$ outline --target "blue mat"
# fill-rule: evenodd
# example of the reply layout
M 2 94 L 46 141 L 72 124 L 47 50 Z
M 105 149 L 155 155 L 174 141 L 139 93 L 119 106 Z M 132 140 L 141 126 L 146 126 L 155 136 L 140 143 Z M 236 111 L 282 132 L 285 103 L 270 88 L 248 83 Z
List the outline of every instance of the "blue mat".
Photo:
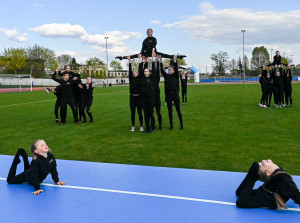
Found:
M 141 166 L 73 161 L 57 160 L 60 180 L 66 182 L 67 186 L 55 186 L 50 174 L 41 187 L 45 192 L 36 196 L 30 194 L 34 188 L 28 184 L 18 185 L 7 184 L 5 180 L 12 161 L 13 157 L 0 155 L 0 211 L 1 221 L 6 223 L 15 222 L 80 222 L 131 222 L 214 222 L 256 222 L 260 221 L 275 222 L 300 222 L 300 209 L 292 200 L 288 201 L 287 206 L 292 209 L 282 211 L 263 209 L 240 209 L 235 206 L 236 197 L 234 193 L 236 188 L 244 178 L 245 173 L 169 168 Z M 300 186 L 300 176 L 294 176 L 295 183 Z M 20 172 L 23 168 L 22 162 L 19 166 Z

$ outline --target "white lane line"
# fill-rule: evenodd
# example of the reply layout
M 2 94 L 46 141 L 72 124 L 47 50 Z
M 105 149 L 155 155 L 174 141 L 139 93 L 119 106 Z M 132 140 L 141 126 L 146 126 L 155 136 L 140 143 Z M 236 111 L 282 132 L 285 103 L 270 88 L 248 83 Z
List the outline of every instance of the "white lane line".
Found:
M 82 190 L 99 191 L 104 192 L 117 193 L 135 195 L 146 196 L 151 197 L 155 197 L 172 199 L 183 200 L 201 202 L 207 203 L 220 204 L 234 206 L 237 204 L 231 202 L 227 202 L 221 201 L 202 199 L 177 196 L 166 195 L 158 194 L 146 193 L 136 192 L 117 190 L 108 189 L 96 188 L 89 187 L 73 186 L 67 185 L 61 186 L 53 184 L 41 183 L 41 185 L 53 187 L 65 188 L 78 189 Z M 298 208 L 289 208 L 285 210 L 292 211 L 296 211 L 300 212 L 300 209 Z M 5 180 L 6 182 L 6 178 L 0 178 L 0 180 Z
M 51 101 L 53 101 L 56 99 L 51 99 L 47 100 L 37 101 L 24 103 L 14 104 L 0 106 L 0 108 L 5 107 L 17 106 L 21 105 L 25 105 L 39 103 Z M 113 92 L 105 94 L 94 94 L 94 96 L 105 95 L 109 95 L 117 93 L 121 93 L 126 92 L 128 91 L 119 91 L 117 92 Z

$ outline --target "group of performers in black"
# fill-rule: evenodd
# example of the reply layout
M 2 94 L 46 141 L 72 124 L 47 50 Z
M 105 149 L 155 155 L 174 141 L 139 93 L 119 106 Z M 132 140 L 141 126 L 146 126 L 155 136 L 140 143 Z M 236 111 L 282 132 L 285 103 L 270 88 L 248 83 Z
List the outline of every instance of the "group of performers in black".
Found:
M 289 64 L 282 63 L 281 56 L 279 55 L 279 51 L 276 51 L 276 56 L 275 54 L 273 63 L 266 65 L 262 67 L 262 72 L 259 76 L 259 83 L 261 84 L 262 96 L 259 104 L 258 105 L 265 108 L 270 107 L 272 96 L 273 94 L 274 98 L 275 108 L 289 107 L 288 106 L 292 107 L 292 74 L 291 70 L 292 66 Z
M 115 58 L 122 60 L 122 59 L 129 59 L 129 73 L 130 95 L 130 100 L 131 118 L 132 126 L 131 131 L 135 131 L 135 113 L 137 109 L 139 117 L 140 131 L 144 131 L 143 125 L 143 118 L 142 111 L 144 111 L 144 117 L 146 130 L 145 131 L 147 133 L 151 133 L 156 127 L 154 109 L 155 107 L 158 121 L 158 129 L 162 130 L 161 100 L 160 95 L 160 89 L 159 85 L 160 81 L 160 73 L 164 77 L 165 93 L 169 116 L 170 130 L 173 130 L 173 104 L 175 105 L 180 123 L 180 129 L 183 129 L 183 125 L 182 114 L 180 109 L 179 86 L 179 79 L 182 79 L 182 85 L 184 89 L 183 94 L 183 104 L 186 104 L 187 80 L 187 75 L 185 74 L 180 78 L 178 67 L 177 58 L 183 59 L 186 55 L 171 55 L 159 52 L 156 49 L 157 42 L 156 38 L 152 36 L 154 30 L 150 29 L 147 29 L 147 38 L 143 41 L 141 53 L 127 56 L 119 56 Z M 139 57 L 139 66 L 138 71 L 132 71 L 131 59 Z M 162 62 L 162 58 L 170 58 L 170 65 L 168 68 L 168 72 L 165 71 Z M 152 64 L 148 62 L 149 58 L 152 58 Z
M 61 84 L 54 88 L 55 89 L 45 88 L 48 93 L 52 91 L 56 96 L 57 98 L 54 111 L 55 112 L 56 122 L 62 125 L 66 123 L 67 109 L 67 104 L 71 108 L 75 124 L 79 124 L 82 118 L 83 118 L 82 124 L 83 123 L 87 122 L 85 111 L 87 113 L 90 119 L 90 122 L 93 122 L 93 118 L 92 114 L 90 110 L 92 105 L 93 99 L 93 94 L 94 84 L 92 81 L 91 77 L 87 77 L 85 85 L 81 80 L 80 72 L 79 70 L 77 74 L 71 71 L 69 66 L 65 65 L 64 72 L 61 72 L 59 68 L 52 74 L 52 79 Z M 61 120 L 59 123 L 58 110 L 60 107 L 60 116 Z M 57 78 L 56 75 L 63 77 L 61 78 Z M 78 117 L 78 112 L 79 114 L 79 120 Z
M 140 126 L 140 131 L 144 131 L 143 126 L 143 120 L 142 109 L 144 112 L 144 117 L 146 129 L 145 132 L 150 133 L 156 128 L 154 107 L 156 111 L 158 122 L 158 129 L 162 130 L 161 100 L 160 95 L 160 89 L 159 85 L 160 81 L 160 73 L 162 74 L 165 80 L 164 82 L 166 99 L 169 115 L 170 130 L 173 130 L 173 104 L 175 105 L 180 123 L 180 129 L 183 129 L 183 125 L 182 114 L 180 109 L 179 86 L 179 75 L 177 59 L 176 55 L 174 55 L 167 72 L 164 69 L 161 59 L 162 57 L 153 53 L 152 58 L 152 65 L 150 70 L 149 58 L 143 56 L 143 60 L 141 54 L 138 55 L 139 61 L 139 66 L 138 71 L 133 71 L 132 68 L 130 55 L 126 58 L 129 60 L 129 73 L 130 95 L 130 100 L 131 118 L 132 126 L 131 131 L 135 131 L 135 112 L 138 111 Z

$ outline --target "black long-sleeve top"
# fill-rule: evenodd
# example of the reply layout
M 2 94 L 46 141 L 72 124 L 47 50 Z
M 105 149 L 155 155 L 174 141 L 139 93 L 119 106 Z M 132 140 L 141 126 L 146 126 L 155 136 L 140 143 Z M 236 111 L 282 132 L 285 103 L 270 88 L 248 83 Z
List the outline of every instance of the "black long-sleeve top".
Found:
M 133 77 L 132 65 L 133 64 L 129 63 L 129 86 L 130 94 L 139 95 L 141 90 L 141 86 L 140 73 L 137 77 Z
M 280 76 L 277 76 L 276 74 L 276 70 L 275 72 L 274 83 L 273 81 L 274 86 L 276 89 L 284 87 L 283 86 L 283 69 L 281 68 L 279 68 Z
M 149 36 L 145 39 L 144 40 L 142 44 L 141 54 L 145 55 L 146 56 L 151 56 L 152 54 L 153 47 L 154 48 L 156 48 L 157 42 L 156 38 L 152 36 L 153 37 L 149 37 Z
M 271 78 L 266 78 L 266 86 L 267 90 L 272 90 L 273 88 L 273 79 Z
M 140 62 L 139 69 L 139 75 L 141 78 L 141 95 L 145 97 L 154 97 L 155 93 L 155 83 L 156 75 L 155 64 L 152 68 L 152 69 L 151 73 L 149 77 L 146 77 L 144 74 L 144 69 L 140 66 L 142 66 Z M 147 68 L 146 66 L 145 70 Z
M 187 81 L 187 75 L 180 75 L 181 87 L 186 88 L 187 87 L 187 83 L 188 79 Z
M 281 62 L 281 56 L 279 55 L 280 56 L 275 55 L 274 57 L 273 64 L 280 64 Z
M 76 80 L 72 80 L 74 79 L 69 78 L 69 80 L 65 81 L 64 79 L 60 79 L 56 78 L 56 76 L 57 72 L 55 71 L 52 76 L 52 79 L 57 82 L 60 83 L 62 90 L 62 98 L 74 98 L 74 95 L 73 86 L 77 84 L 79 82 Z
M 259 83 L 260 83 L 262 87 L 266 87 L 267 86 L 267 82 L 266 78 L 262 75 L 259 79 Z
M 31 163 L 30 168 L 28 174 L 28 179 L 29 183 L 33 186 L 35 190 L 39 190 L 40 188 L 40 182 L 41 184 L 50 172 L 53 180 L 55 183 L 59 182 L 57 167 L 56 161 L 54 156 L 52 153 L 48 152 L 47 158 L 41 155 L 34 155 L 34 157 Z
M 161 72 L 165 80 L 164 81 L 165 87 L 165 91 L 168 92 L 179 92 L 179 80 L 178 63 L 176 62 L 175 61 L 174 66 L 175 69 L 173 74 L 167 74 L 164 69 L 163 66 L 162 62 L 161 65 Z
M 57 100 L 61 100 L 62 96 L 62 88 L 60 84 L 59 86 L 57 86 L 53 92 L 56 96 L 57 98 Z
M 281 168 L 280 168 L 274 171 L 274 173 L 270 176 L 270 180 L 262 186 L 259 187 L 258 191 L 260 198 L 263 203 L 268 203 L 268 202 L 272 203 L 274 202 L 273 197 L 273 195 L 265 191 L 264 188 L 268 190 L 268 191 L 275 192 L 281 196 L 286 203 L 290 198 L 297 204 L 300 205 L 300 194 L 299 190 L 296 185 L 292 179 L 288 174 L 283 173 L 275 174 L 279 171 L 285 171 Z
M 154 89 L 155 91 L 155 95 L 159 95 L 160 93 L 160 89 L 159 85 L 160 81 L 160 70 L 159 61 L 157 60 L 156 64 L 154 61 L 152 64 L 152 73 L 155 72 L 155 84 Z M 148 62 L 146 62 L 144 68 L 148 68 Z
M 84 100 L 89 100 L 93 98 L 93 92 L 94 88 L 92 82 L 90 85 L 89 83 L 89 88 L 87 88 L 87 84 L 82 84 L 83 87 L 81 89 L 82 95 Z
M 64 76 L 64 74 L 69 74 L 71 80 L 72 79 L 75 77 L 79 78 L 80 79 L 81 78 L 80 74 L 77 73 L 77 74 L 72 71 L 68 72 L 64 71 L 64 72 L 59 71 L 56 73 L 60 76 Z
M 292 76 L 291 69 L 287 69 L 284 74 L 284 79 L 283 77 L 284 81 L 284 85 L 288 87 L 292 86 L 291 85 L 292 80 Z

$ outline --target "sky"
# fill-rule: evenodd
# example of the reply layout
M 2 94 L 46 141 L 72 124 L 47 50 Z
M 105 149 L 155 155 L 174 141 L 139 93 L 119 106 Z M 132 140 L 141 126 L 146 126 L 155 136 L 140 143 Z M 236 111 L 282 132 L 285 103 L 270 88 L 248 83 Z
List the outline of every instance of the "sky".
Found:
M 243 55 L 243 35 L 241 30 L 245 30 L 245 53 L 250 59 L 253 48 L 257 46 L 265 46 L 270 54 L 274 54 L 277 49 L 286 57 L 292 58 L 295 64 L 300 63 L 300 1 L 294 0 L 277 1 L 261 0 L 244 1 L 240 0 L 212 0 L 208 1 L 196 0 L 129 0 L 125 1 L 119 0 L 87 0 L 83 1 L 65 0 L 0 0 L 1 9 L 0 32 L 0 52 L 9 47 L 27 47 L 36 44 L 54 50 L 57 56 L 68 54 L 76 58 L 77 62 L 85 64 L 86 60 L 93 57 L 97 57 L 106 62 L 106 43 L 104 37 L 108 37 L 107 43 L 108 47 L 108 61 L 113 61 L 115 56 L 132 54 L 140 52 L 143 39 L 146 38 L 146 29 L 151 27 L 154 31 L 153 36 L 157 38 L 157 51 L 169 54 L 182 54 L 187 55 L 186 62 L 197 67 L 202 72 L 211 71 L 210 55 L 222 51 L 228 52 L 229 59 L 237 59 Z

